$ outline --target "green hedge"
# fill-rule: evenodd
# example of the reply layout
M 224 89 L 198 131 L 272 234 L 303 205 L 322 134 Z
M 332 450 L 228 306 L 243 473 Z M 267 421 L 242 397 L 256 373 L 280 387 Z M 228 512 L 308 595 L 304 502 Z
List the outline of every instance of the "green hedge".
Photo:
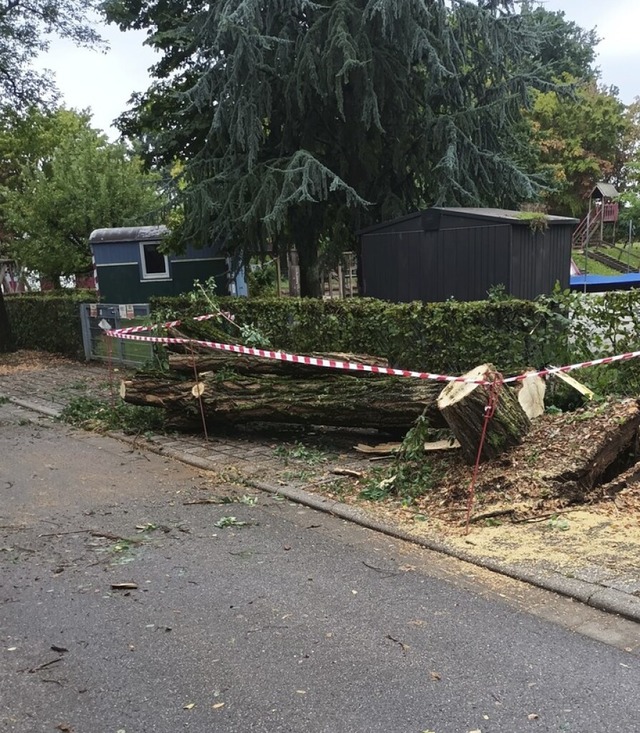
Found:
M 527 301 L 501 300 L 464 303 L 459 302 L 394 304 L 373 299 L 324 300 L 286 298 L 272 299 L 219 298 L 220 307 L 234 314 L 239 323 L 252 324 L 268 338 L 273 347 L 298 353 L 314 351 L 341 351 L 385 356 L 393 366 L 410 369 L 459 374 L 485 361 L 493 362 L 504 374 L 518 373 L 525 367 L 540 367 L 554 360 L 561 360 L 566 350 L 566 332 L 563 321 L 548 304 Z M 207 312 L 207 304 L 186 298 L 152 298 L 151 309 L 160 319 L 171 313 L 189 317 Z M 226 325 L 226 330 L 233 336 L 232 329 Z
M 89 302 L 96 302 L 97 298 L 90 290 L 61 294 L 27 294 L 4 296 L 5 303 L 16 347 L 20 349 L 29 349 L 56 353 L 73 358 L 82 358 L 84 354 L 79 309 L 80 303 Z

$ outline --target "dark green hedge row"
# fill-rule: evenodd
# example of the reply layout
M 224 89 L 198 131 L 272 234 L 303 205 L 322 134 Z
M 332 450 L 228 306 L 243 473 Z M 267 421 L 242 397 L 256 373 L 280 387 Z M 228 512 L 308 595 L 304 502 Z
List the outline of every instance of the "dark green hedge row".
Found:
M 4 299 L 16 347 L 20 349 L 31 349 L 56 353 L 73 358 L 81 358 L 84 354 L 79 309 L 80 303 L 96 301 L 95 294 L 90 291 L 79 291 L 62 295 L 54 294 L 30 294 L 5 296 Z
M 268 338 L 273 347 L 298 353 L 314 351 L 341 351 L 385 356 L 393 366 L 410 369 L 460 374 L 485 361 L 491 362 L 505 374 L 519 373 L 524 367 L 540 367 L 552 361 L 562 361 L 566 344 L 565 321 L 546 304 L 514 300 L 496 301 L 393 304 L 373 299 L 323 300 L 287 298 L 272 299 L 219 298 L 219 307 L 234 314 L 238 323 L 252 324 Z M 207 304 L 185 298 L 153 298 L 150 309 L 161 318 L 173 313 L 182 317 L 199 315 L 208 311 Z

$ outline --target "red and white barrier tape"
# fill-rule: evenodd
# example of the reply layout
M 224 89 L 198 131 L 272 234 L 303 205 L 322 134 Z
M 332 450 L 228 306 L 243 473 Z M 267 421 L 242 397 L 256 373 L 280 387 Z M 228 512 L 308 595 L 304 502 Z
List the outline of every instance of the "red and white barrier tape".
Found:
M 375 374 L 437 381 L 487 385 L 493 382 L 481 379 L 473 379 L 455 376 L 369 365 L 356 362 L 351 362 L 293 354 L 287 352 L 261 349 L 239 345 L 195 339 L 140 335 L 158 327 L 167 328 L 177 328 L 183 321 L 177 320 L 153 326 L 139 326 L 105 331 L 107 336 L 120 339 L 160 344 L 195 345 L 216 350 L 255 356 L 267 359 L 311 365 L 325 368 L 361 372 L 367 372 Z M 546 376 L 561 372 L 568 372 L 587 367 L 629 360 L 640 356 L 640 350 L 618 355 L 525 373 L 505 378 L 500 381 L 505 384 L 522 381 L 531 376 Z M 217 313 L 192 318 L 193 320 L 202 321 L 217 317 Z

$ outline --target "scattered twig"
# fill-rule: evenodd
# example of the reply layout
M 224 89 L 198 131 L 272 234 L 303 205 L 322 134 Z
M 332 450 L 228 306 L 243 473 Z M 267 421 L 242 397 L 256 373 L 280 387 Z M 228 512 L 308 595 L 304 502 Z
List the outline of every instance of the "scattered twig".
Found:
M 188 500 L 183 502 L 183 505 L 219 505 L 224 503 L 219 499 L 206 498 L 208 499 L 202 499 Z
M 377 572 L 385 574 L 389 576 L 397 574 L 387 569 L 382 568 L 374 566 L 370 564 L 365 561 L 362 561 L 363 565 Z
M 516 509 L 514 508 L 507 508 L 503 509 L 495 510 L 475 515 L 470 518 L 469 522 L 472 523 L 495 517 L 509 515 L 515 513 Z
M 104 538 L 109 540 L 126 542 L 132 544 L 139 544 L 143 542 L 143 539 L 139 538 L 130 537 L 130 538 L 117 535 L 109 532 L 95 531 L 89 531 L 92 537 Z
M 555 517 L 559 515 L 566 514 L 572 512 L 577 511 L 577 509 L 568 509 L 566 510 L 558 510 L 547 513 L 540 515 L 519 519 L 514 519 L 512 523 L 534 523 L 539 522 Z
M 59 658 L 54 659 L 32 668 L 25 670 L 20 671 L 26 671 L 29 673 L 34 673 L 58 663 L 62 661 L 62 657 L 57 657 Z
M 407 654 L 406 653 L 406 651 L 410 648 L 409 646 L 398 639 L 388 634 L 386 638 L 401 646 L 403 653 Z
M 350 469 L 346 468 L 335 468 L 330 472 L 336 475 L 345 476 L 358 479 L 363 477 L 363 472 Z
M 28 548 L 13 544 L 10 549 L 21 551 L 20 552 L 32 553 L 33 555 L 37 551 L 31 548 Z
M 38 537 L 46 537 L 59 536 L 77 534 L 92 532 L 88 529 L 79 529 L 81 530 L 65 531 L 60 531 L 56 532 L 39 534 Z

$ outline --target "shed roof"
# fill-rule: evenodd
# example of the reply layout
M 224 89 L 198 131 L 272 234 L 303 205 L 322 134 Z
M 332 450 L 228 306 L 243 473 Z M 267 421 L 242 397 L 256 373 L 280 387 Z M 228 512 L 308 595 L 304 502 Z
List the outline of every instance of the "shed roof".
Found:
M 485 218 L 515 224 L 530 225 L 526 216 L 528 212 L 496 208 L 475 207 L 432 207 L 437 210 L 454 213 L 459 216 L 467 216 L 471 218 Z M 578 223 L 578 219 L 568 217 L 545 214 L 545 218 L 549 224 L 568 224 Z
M 126 227 L 114 228 L 107 228 L 97 229 L 92 232 L 89 238 L 90 244 L 114 243 L 123 242 L 158 241 L 168 234 L 168 228 L 163 225 L 157 225 L 153 226 Z
M 425 211 L 433 210 L 473 219 L 484 219 L 505 224 L 529 226 L 530 222 L 527 218 L 522 216 L 527 212 L 496 208 L 480 207 L 433 207 Z M 378 229 L 415 218 L 421 217 L 424 211 L 417 211 L 412 213 L 392 220 L 384 221 L 361 230 L 357 233 L 362 234 L 375 231 Z M 570 224 L 574 225 L 580 221 L 575 218 L 545 214 L 548 225 Z
M 617 198 L 621 195 L 612 184 L 604 182 L 598 182 L 594 187 L 589 197 L 593 198 L 595 193 L 599 192 L 603 197 L 608 198 Z

